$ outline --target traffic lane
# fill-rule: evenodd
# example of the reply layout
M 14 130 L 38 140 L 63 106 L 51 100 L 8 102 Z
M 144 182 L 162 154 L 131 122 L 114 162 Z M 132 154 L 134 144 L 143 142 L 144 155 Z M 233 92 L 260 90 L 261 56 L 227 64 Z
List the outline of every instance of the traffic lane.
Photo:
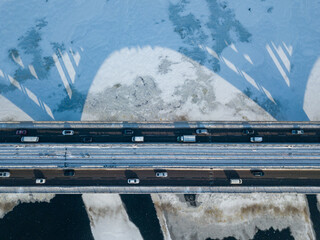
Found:
M 180 178 L 187 178 L 185 177 L 208 179 L 211 171 L 205 170 L 190 170 L 186 171 L 180 170 L 156 169 L 148 169 L 144 170 L 138 169 L 80 169 L 74 169 L 75 175 L 71 177 L 74 179 L 83 178 L 92 178 L 96 179 L 103 178 L 111 178 L 124 179 L 137 177 L 143 179 L 156 179 L 156 172 L 162 172 L 166 171 L 169 177 Z M 1 171 L 10 171 L 10 178 L 26 178 L 24 179 L 33 178 L 37 178 L 41 176 L 48 179 L 52 179 L 64 177 L 64 169 L 2 169 Z M 219 170 L 214 174 L 217 176 L 224 177 L 223 171 Z
M 172 178 L 175 179 L 184 179 L 188 178 L 195 179 L 229 179 L 233 178 L 250 179 L 275 179 L 279 178 L 288 179 L 320 179 L 320 170 L 296 170 L 290 169 L 286 170 L 280 169 L 260 169 L 264 174 L 264 176 L 254 176 L 251 170 L 247 170 L 237 169 L 233 170 L 211 169 L 190 169 L 186 170 L 180 169 L 130 169 L 74 169 L 76 175 L 71 178 L 75 179 L 82 178 L 92 178 L 96 179 L 103 178 L 111 178 L 124 179 L 136 177 L 142 179 L 157 179 L 156 172 L 161 172 L 166 171 L 168 174 L 168 179 Z M 41 176 L 48 179 L 52 179 L 64 177 L 64 169 L 2 169 L 1 171 L 10 171 L 10 178 L 22 178 L 26 179 L 31 178 L 37 178 Z
M 222 170 L 183 170 L 161 169 L 147 169 L 143 170 L 139 169 L 107 169 L 103 170 L 99 169 L 98 170 L 90 169 L 74 169 L 75 175 L 71 178 L 76 179 L 90 178 L 94 179 L 105 178 L 109 178 L 126 179 L 130 178 L 149 179 L 157 179 L 156 172 L 167 172 L 168 174 L 167 179 L 184 179 L 188 178 L 193 179 L 206 179 L 227 178 L 226 171 Z M 26 179 L 33 178 L 41 178 L 52 179 L 64 177 L 64 170 L 50 169 L 32 169 L 28 170 L 24 169 L 15 169 L 7 170 L 3 169 L 2 171 L 10 171 L 10 178 L 22 178 Z M 248 177 L 255 177 L 251 174 L 248 174 L 249 171 L 247 170 L 245 175 Z
M 183 129 L 137 129 L 133 129 L 133 135 L 124 135 L 124 129 L 73 129 L 75 135 L 71 136 L 63 136 L 61 132 L 65 129 L 27 129 L 28 133 L 27 136 L 38 136 L 41 138 L 64 137 L 61 139 L 67 139 L 71 141 L 76 141 L 80 136 L 105 137 L 113 137 L 118 136 L 119 140 L 121 137 L 127 137 L 140 135 L 151 138 L 150 139 L 155 142 L 157 137 L 173 137 L 174 140 L 176 136 L 184 135 L 197 135 L 200 142 L 209 140 L 213 137 L 218 141 L 227 141 L 224 139 L 230 139 L 230 141 L 237 141 L 247 139 L 248 141 L 251 136 L 264 136 L 268 142 L 269 141 L 281 142 L 286 140 L 287 138 L 293 142 L 306 140 L 307 141 L 317 141 L 320 131 L 312 129 L 304 129 L 304 135 L 296 135 L 292 134 L 292 129 L 254 129 L 254 134 L 244 134 L 242 129 L 208 129 L 208 134 L 202 135 L 198 135 L 196 133 L 196 129 L 191 129 L 187 128 Z M 9 130 L 1 130 L 0 135 L 3 139 L 1 140 L 7 140 L 7 142 L 20 140 L 20 135 L 16 135 L 16 129 L 11 129 Z M 102 139 L 96 138 L 100 141 Z
M 132 136 L 118 135 L 78 135 L 66 136 L 60 135 L 56 136 L 52 135 L 33 135 L 39 137 L 39 143 L 81 143 L 85 142 L 85 138 L 90 138 L 90 141 L 86 140 L 87 143 L 132 143 Z M 320 140 L 318 136 L 271 136 L 257 135 L 263 137 L 263 143 L 318 143 Z M 250 136 L 196 136 L 196 142 L 199 143 L 250 143 Z M 182 134 L 175 136 L 152 136 L 144 135 L 144 143 L 177 143 L 177 136 L 185 135 L 187 134 Z M 15 135 L 13 136 L 1 137 L 0 142 L 7 143 L 21 143 L 21 136 Z
M 35 179 L 18 179 L 12 178 L 10 179 L 0 180 L 0 187 L 3 186 L 139 186 L 186 186 L 184 187 L 193 186 L 231 186 L 235 187 L 240 186 L 257 186 L 255 187 L 272 186 L 280 187 L 287 186 L 320 186 L 320 182 L 319 179 L 305 179 L 301 180 L 297 179 L 260 179 L 256 180 L 250 179 L 242 179 L 242 184 L 231 184 L 229 180 L 227 179 L 204 180 L 188 179 L 189 180 L 181 179 L 177 180 L 171 179 L 158 179 L 154 180 L 148 179 L 142 179 L 139 184 L 128 184 L 126 179 L 121 180 L 115 179 L 79 179 L 65 178 L 47 179 L 45 184 L 36 184 Z
M 263 178 L 274 179 L 278 178 L 291 179 L 320 179 L 320 170 L 316 169 L 301 170 L 287 169 L 253 169 L 248 171 L 246 170 L 236 170 L 241 178 Z M 259 170 L 263 172 L 265 176 L 253 176 L 252 170 Z
M 171 129 L 165 128 L 152 129 L 148 128 L 132 128 L 133 134 L 134 135 L 140 134 L 145 135 L 169 135 L 192 134 L 196 134 L 196 128 L 175 128 Z M 105 128 L 89 129 L 83 128 L 85 129 L 72 129 L 75 135 L 88 135 L 115 134 L 124 134 L 124 130 L 127 128 Z M 246 129 L 242 128 L 237 128 L 233 129 L 227 128 L 208 128 L 208 135 L 215 136 L 221 136 L 225 135 L 227 136 L 234 135 L 239 136 L 246 135 L 242 132 Z M 291 128 L 273 129 L 265 129 L 255 128 L 252 135 L 264 134 L 262 135 L 294 135 Z M 62 131 L 67 129 L 30 129 L 27 134 L 49 134 L 62 135 Z M 310 129 L 304 128 L 304 135 L 320 135 L 320 130 L 316 129 Z M 10 131 L 5 131 L 5 133 L 10 134 L 15 134 L 15 129 Z

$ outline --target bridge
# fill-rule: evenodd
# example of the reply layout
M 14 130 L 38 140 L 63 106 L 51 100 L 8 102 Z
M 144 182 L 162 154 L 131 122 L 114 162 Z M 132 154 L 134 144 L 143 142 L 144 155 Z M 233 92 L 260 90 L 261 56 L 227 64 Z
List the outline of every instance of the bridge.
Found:
M 1 122 L 0 127 L 0 172 L 10 172 L 10 177 L 0 177 L 0 192 L 45 192 L 68 193 L 93 192 L 137 193 L 167 192 L 186 193 L 215 192 L 281 192 L 320 193 L 320 122 L 183 122 L 161 123 L 136 123 L 72 122 Z M 21 143 L 22 136 L 38 136 L 40 141 L 32 143 Z M 195 142 L 177 142 L 177 137 L 185 135 L 195 136 Z M 132 142 L 132 136 L 144 136 L 144 142 Z M 62 135 L 62 130 L 73 130 L 73 135 L 68 136 Z M 128 179 L 140 179 L 140 184 L 128 184 Z M 251 142 L 252 137 L 263 137 L 263 142 Z M 167 177 L 157 177 L 156 172 L 166 172 Z M 72 170 L 74 175 L 66 177 L 65 170 Z M 36 184 L 36 179 L 45 179 L 45 184 Z M 231 179 L 241 180 L 241 184 L 232 184 Z M 204 133 L 199 133 L 198 129 L 206 129 Z M 26 131 L 17 134 L 17 129 Z

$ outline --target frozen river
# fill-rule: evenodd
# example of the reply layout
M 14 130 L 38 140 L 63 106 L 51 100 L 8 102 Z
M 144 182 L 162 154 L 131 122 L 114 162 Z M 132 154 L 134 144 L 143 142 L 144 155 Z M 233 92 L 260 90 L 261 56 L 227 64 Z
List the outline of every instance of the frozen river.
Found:
M 320 22 L 319 18 L 320 4 L 318 0 L 190 0 L 73 0 L 69 1 L 55 0 L 1 0 L 0 8 L 0 121 L 46 120 L 154 121 L 240 120 L 305 121 L 320 120 L 320 107 L 318 93 L 320 89 Z M 282 235 L 282 239 L 315 239 L 315 233 L 309 213 L 309 203 L 317 200 L 301 195 L 229 195 L 205 194 L 195 196 L 193 200 L 183 195 L 166 194 L 140 197 L 112 195 L 55 196 L 47 195 L 3 195 L 0 204 L 3 216 L 1 233 L 15 233 L 10 227 L 15 219 L 24 219 L 31 224 L 28 230 L 40 229 L 38 222 L 48 226 L 67 218 L 65 225 L 82 218 L 73 226 L 74 236 L 65 230 L 62 225 L 54 225 L 65 232 L 66 239 L 82 239 L 76 233 L 82 232 L 86 239 L 224 239 L 254 239 L 262 239 L 262 235 L 271 237 L 273 233 Z M 53 214 L 57 211 L 65 212 L 73 201 L 75 209 L 69 219 L 60 214 L 50 222 L 39 216 L 36 209 Z M 54 231 L 48 231 L 46 239 L 53 239 Z M 34 235 L 27 233 L 25 239 L 35 239 Z

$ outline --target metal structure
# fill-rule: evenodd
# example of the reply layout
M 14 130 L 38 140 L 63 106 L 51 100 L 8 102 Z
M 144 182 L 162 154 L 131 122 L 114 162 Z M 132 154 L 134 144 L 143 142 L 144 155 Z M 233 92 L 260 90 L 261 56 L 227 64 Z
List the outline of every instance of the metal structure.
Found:
M 75 144 L 71 145 L 59 144 L 14 144 L 9 145 L 3 144 L 0 147 L 0 167 L 5 168 L 87 168 L 187 168 L 221 168 L 225 169 L 240 168 L 245 168 L 249 169 L 254 167 L 265 168 L 320 168 L 320 144 L 211 144 Z

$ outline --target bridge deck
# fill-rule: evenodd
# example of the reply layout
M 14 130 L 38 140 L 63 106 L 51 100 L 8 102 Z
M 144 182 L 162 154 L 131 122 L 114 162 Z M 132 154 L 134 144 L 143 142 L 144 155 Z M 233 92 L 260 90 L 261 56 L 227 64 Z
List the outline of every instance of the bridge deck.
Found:
M 60 167 L 84 168 L 88 167 L 105 168 L 129 168 L 134 167 L 169 168 L 250 168 L 258 167 L 261 168 L 320 168 L 320 144 L 207 144 L 33 144 L 0 144 L 0 167 L 5 168 L 16 167 L 29 168 Z

